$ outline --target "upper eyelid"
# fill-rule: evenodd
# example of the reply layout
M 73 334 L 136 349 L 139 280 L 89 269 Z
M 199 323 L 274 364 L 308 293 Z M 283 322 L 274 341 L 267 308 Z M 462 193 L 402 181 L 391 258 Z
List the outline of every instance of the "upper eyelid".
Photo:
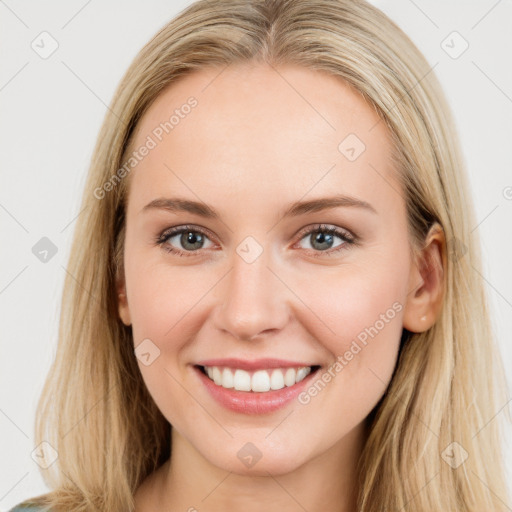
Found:
M 192 232 L 196 231 L 202 234 L 209 236 L 211 232 L 205 228 L 197 226 L 191 225 L 180 225 L 164 229 L 160 234 L 158 238 L 165 238 L 174 235 L 179 234 L 186 231 L 192 231 Z
M 339 233 L 338 236 L 343 235 L 347 235 L 347 238 L 356 239 L 356 235 L 346 228 L 341 227 L 330 224 L 320 223 L 316 224 L 313 224 L 305 227 L 300 230 L 297 234 L 297 236 L 304 234 L 305 236 L 311 232 L 320 231 L 327 231 L 331 230 Z

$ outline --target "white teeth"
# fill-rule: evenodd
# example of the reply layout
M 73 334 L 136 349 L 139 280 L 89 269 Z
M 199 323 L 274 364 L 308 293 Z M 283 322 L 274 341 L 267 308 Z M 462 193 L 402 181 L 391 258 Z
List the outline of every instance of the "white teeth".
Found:
M 283 372 L 279 370 L 274 370 L 272 373 L 270 380 L 270 386 L 272 390 L 278 390 L 284 388 L 285 384 L 284 381 Z
M 222 375 L 218 367 L 213 367 L 213 379 L 216 385 L 221 385 L 222 381 Z
M 234 386 L 234 378 L 233 374 L 228 368 L 224 368 L 223 372 L 222 373 L 222 380 L 221 385 L 226 388 L 233 388 Z
M 214 366 L 212 367 L 204 367 L 208 377 L 218 385 L 228 389 L 233 389 L 241 391 L 266 392 L 272 390 L 278 390 L 285 387 L 289 387 L 303 380 L 311 371 L 311 367 L 291 368 L 280 368 L 264 370 L 258 370 L 253 373 L 240 369 L 223 368 Z
M 311 367 L 302 367 L 297 370 L 296 382 L 299 382 L 305 378 L 311 371 Z
M 252 391 L 257 392 L 265 392 L 270 390 L 270 378 L 266 370 L 259 370 L 254 373 L 251 380 L 251 387 Z
M 288 368 L 284 376 L 284 382 L 286 386 L 291 386 L 295 384 L 296 374 L 296 370 L 292 368 Z
M 235 390 L 244 391 L 251 391 L 251 378 L 250 374 L 246 371 L 239 369 L 238 368 L 235 372 L 233 381 Z

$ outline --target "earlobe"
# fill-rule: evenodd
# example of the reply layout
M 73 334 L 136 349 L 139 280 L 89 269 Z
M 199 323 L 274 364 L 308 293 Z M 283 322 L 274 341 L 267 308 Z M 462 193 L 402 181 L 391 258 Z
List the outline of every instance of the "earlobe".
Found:
M 129 308 L 126 295 L 126 289 L 124 283 L 118 285 L 117 290 L 118 310 L 119 316 L 123 323 L 127 326 L 131 325 L 131 320 L 130 315 Z
M 412 267 L 409 278 L 409 288 L 403 320 L 403 326 L 409 331 L 418 333 L 428 330 L 436 321 L 441 311 L 444 297 L 446 259 L 444 231 L 437 222 L 432 226 L 426 239 L 425 245 Z

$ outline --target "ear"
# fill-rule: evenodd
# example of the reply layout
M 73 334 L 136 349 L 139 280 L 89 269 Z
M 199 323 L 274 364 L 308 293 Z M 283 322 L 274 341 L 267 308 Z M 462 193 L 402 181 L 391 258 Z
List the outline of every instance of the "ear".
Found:
M 412 266 L 409 277 L 409 285 L 403 321 L 403 326 L 409 331 L 418 333 L 425 331 L 434 324 L 441 310 L 444 297 L 445 285 L 446 253 L 446 243 L 443 228 L 436 222 L 430 229 L 423 248 Z
M 126 287 L 124 279 L 118 281 L 116 287 L 117 292 L 118 308 L 119 316 L 124 324 L 127 326 L 131 325 L 131 320 L 129 308 L 126 293 Z

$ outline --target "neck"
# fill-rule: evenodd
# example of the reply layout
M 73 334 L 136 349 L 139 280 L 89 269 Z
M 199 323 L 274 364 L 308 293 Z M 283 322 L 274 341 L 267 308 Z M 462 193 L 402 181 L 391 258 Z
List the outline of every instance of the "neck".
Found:
M 242 510 L 249 512 L 264 510 L 268 512 L 280 512 L 284 509 L 301 511 L 322 510 L 328 512 L 355 512 L 357 494 L 357 465 L 364 442 L 364 427 L 361 423 L 327 451 L 289 472 L 281 474 L 267 472 L 262 476 L 239 474 L 219 468 L 206 459 L 183 437 L 175 429 L 171 429 L 172 449 L 172 458 L 161 466 L 136 495 L 137 511 L 154 510 L 180 510 L 193 512 L 206 509 L 210 512 L 226 512 Z M 139 506 L 143 503 L 153 502 L 153 506 Z

